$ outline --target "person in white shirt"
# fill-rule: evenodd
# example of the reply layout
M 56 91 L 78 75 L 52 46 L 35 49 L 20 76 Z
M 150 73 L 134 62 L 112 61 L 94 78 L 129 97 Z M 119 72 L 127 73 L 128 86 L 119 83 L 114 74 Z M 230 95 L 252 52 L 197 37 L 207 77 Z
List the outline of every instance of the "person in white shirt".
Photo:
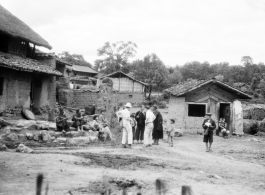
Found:
M 144 146 L 147 147 L 152 146 L 152 133 L 154 125 L 153 124 L 154 119 L 155 121 L 155 116 L 151 110 L 150 107 L 151 107 L 150 105 L 146 105 L 146 110 L 147 108 L 146 115 L 145 125 L 144 140 Z
M 133 137 L 131 122 L 130 113 L 131 103 L 127 103 L 124 110 L 118 112 L 122 112 L 122 123 L 123 129 L 122 144 L 123 148 L 126 148 L 126 142 L 128 142 L 128 148 L 131 148 L 132 143 L 133 139 L 132 135 Z

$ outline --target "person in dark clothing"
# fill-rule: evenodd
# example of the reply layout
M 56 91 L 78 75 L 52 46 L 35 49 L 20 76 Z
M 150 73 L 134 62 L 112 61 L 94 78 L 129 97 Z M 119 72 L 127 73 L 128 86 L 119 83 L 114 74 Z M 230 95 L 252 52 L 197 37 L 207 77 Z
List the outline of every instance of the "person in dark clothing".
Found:
M 211 148 L 213 140 L 213 132 L 216 127 L 216 124 L 214 120 L 212 119 L 211 118 L 211 113 L 207 113 L 206 116 L 206 118 L 203 123 L 202 126 L 204 130 L 204 135 L 203 142 L 205 142 L 206 146 L 206 152 L 212 151 Z M 208 145 L 209 142 L 209 147 Z
M 67 121 L 67 118 L 63 109 L 63 108 L 60 107 L 59 109 L 59 113 L 57 118 L 56 116 L 56 123 L 57 131 L 62 131 L 64 134 L 66 130 L 67 132 L 69 128 Z
M 163 118 L 161 114 L 157 109 L 157 106 L 153 106 L 152 109 L 155 116 L 156 117 L 154 121 L 153 122 L 154 126 L 153 131 L 153 135 L 154 145 L 158 145 L 159 143 L 159 139 L 163 139 Z
M 82 126 L 84 122 L 81 112 L 78 108 L 76 111 L 76 112 L 75 116 L 74 114 L 72 119 L 74 122 L 72 126 L 78 129 L 77 130 L 77 131 L 81 131 L 81 132 L 83 131 Z
M 143 105 L 141 105 L 141 110 L 136 113 L 135 118 L 137 122 L 136 133 L 136 134 L 135 138 L 137 142 L 135 143 L 143 143 L 144 138 L 145 122 L 146 117 L 145 116 L 145 106 Z

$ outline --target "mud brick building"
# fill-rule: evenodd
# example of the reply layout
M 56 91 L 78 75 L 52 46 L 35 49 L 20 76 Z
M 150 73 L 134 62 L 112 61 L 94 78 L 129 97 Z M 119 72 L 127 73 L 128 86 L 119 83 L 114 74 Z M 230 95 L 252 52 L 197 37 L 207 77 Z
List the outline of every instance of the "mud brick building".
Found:
M 130 102 L 133 103 L 140 103 L 144 101 L 146 96 L 145 90 L 146 91 L 147 84 L 132 77 L 120 71 L 118 71 L 99 78 L 98 82 L 98 86 L 103 82 L 101 81 L 105 78 L 110 78 L 113 82 L 113 89 L 117 91 L 116 94 L 118 100 L 119 98 L 119 102 L 122 103 Z
M 187 131 L 194 132 L 200 131 L 202 128 L 202 123 L 204 119 L 206 112 L 212 112 L 212 118 L 216 121 L 217 125 L 220 118 L 225 118 L 228 128 L 232 134 L 233 130 L 240 134 L 243 133 L 243 113 L 241 101 L 245 99 L 251 99 L 251 97 L 245 93 L 214 78 L 206 81 L 204 80 L 190 80 L 165 90 L 170 93 L 169 111 L 169 115 L 173 117 L 176 121 L 176 126 Z
M 48 107 L 54 107 L 56 102 L 55 95 L 56 87 L 55 82 L 56 76 L 63 76 L 60 72 L 55 70 L 56 62 L 54 57 L 47 57 L 37 56 L 35 46 L 41 46 L 50 49 L 52 48 L 46 40 L 44 39 L 23 22 L 13 15 L 10 12 L 0 5 L 0 113 L 6 109 L 11 109 L 16 107 L 25 108 L 30 108 L 31 103 L 32 101 L 35 108 Z

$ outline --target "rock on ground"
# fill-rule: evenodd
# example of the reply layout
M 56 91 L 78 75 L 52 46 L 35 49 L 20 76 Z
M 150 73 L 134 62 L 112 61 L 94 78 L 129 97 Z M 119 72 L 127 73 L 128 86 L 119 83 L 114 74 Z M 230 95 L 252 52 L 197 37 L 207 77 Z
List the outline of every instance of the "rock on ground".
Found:
M 5 144 L 0 144 L 0 151 L 7 151 L 7 148 Z
M 31 153 L 34 151 L 32 149 L 28 147 L 23 144 L 20 144 L 16 150 L 16 152 L 27 153 Z
M 7 137 L 7 140 L 14 141 L 18 141 L 18 137 L 17 134 L 13 133 L 9 133 L 11 134 L 7 135 L 6 139 Z
M 32 133 L 26 133 L 26 136 L 28 140 L 33 140 L 34 136 Z
M 15 124 L 16 127 L 20 128 L 24 128 L 29 130 L 33 130 L 36 129 L 36 121 L 34 120 L 18 120 Z
M 27 141 L 27 136 L 24 134 L 18 134 L 18 140 L 22 142 Z

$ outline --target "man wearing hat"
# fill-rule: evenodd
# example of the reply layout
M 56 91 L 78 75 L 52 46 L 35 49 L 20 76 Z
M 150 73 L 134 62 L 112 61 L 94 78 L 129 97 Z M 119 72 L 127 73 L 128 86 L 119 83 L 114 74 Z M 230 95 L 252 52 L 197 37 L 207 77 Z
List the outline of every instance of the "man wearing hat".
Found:
M 211 118 L 211 113 L 206 113 L 206 118 L 203 123 L 202 126 L 204 130 L 204 135 L 203 142 L 205 142 L 206 146 L 206 152 L 207 152 L 211 151 L 211 147 L 213 140 L 213 132 L 216 127 L 216 124 L 214 120 L 212 119 Z M 208 147 L 208 143 L 209 141 L 209 145 Z
M 130 112 L 130 108 L 132 107 L 131 103 L 127 103 L 124 110 L 120 111 L 122 114 L 122 123 L 123 129 L 122 144 L 123 148 L 126 148 L 126 142 L 128 142 L 128 146 L 130 149 L 133 141 L 133 136 L 131 123 Z

